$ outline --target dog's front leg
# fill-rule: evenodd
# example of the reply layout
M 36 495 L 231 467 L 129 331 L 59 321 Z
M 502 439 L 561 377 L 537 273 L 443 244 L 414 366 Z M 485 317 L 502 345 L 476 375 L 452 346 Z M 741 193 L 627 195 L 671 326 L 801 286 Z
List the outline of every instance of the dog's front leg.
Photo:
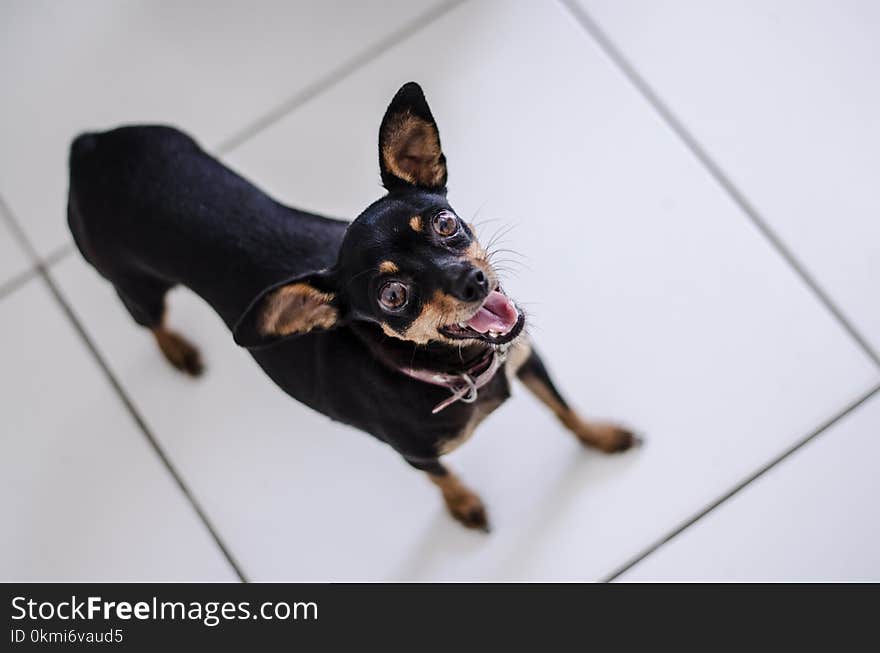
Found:
M 625 451 L 641 443 L 641 439 L 630 431 L 612 423 L 585 420 L 571 408 L 555 387 L 542 361 L 533 348 L 524 364 L 517 370 L 517 376 L 532 393 L 553 411 L 557 417 L 582 443 L 608 453 Z
M 464 484 L 459 478 L 437 459 L 419 459 L 407 457 L 407 462 L 426 473 L 431 481 L 440 489 L 447 508 L 451 515 L 466 527 L 489 532 L 489 525 L 486 510 L 482 501 L 478 495 Z

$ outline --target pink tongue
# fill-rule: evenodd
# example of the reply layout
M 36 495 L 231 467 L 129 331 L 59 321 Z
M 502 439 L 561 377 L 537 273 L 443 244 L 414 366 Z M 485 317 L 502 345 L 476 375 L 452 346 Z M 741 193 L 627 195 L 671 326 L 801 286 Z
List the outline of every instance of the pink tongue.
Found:
M 502 293 L 496 290 L 490 293 L 483 305 L 475 315 L 467 322 L 468 326 L 481 333 L 485 333 L 490 330 L 503 334 L 509 332 L 516 324 L 519 318 L 519 313 L 510 300 Z

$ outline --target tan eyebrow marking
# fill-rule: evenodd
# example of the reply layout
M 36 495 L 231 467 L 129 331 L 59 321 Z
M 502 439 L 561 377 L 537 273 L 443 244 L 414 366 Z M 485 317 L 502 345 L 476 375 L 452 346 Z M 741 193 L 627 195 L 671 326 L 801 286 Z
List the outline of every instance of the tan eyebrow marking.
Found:
M 395 263 L 389 260 L 385 260 L 380 263 L 379 268 L 379 272 L 387 274 L 392 274 L 398 272 L 399 268 Z
M 409 222 L 410 227 L 417 232 L 421 232 L 423 227 L 422 226 L 422 221 L 420 216 L 416 215 L 411 218 Z

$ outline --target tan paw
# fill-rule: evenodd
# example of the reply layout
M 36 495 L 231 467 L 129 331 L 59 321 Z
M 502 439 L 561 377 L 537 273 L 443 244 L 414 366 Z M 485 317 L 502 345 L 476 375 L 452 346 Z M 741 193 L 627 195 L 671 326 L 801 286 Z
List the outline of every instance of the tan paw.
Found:
M 191 376 L 199 376 L 203 371 L 203 364 L 199 350 L 182 336 L 172 331 L 163 328 L 154 330 L 154 335 L 158 345 L 167 360 L 177 369 Z
M 587 423 L 579 426 L 575 433 L 579 440 L 586 445 L 596 448 L 606 453 L 614 453 L 623 452 L 642 444 L 643 440 L 630 430 L 613 424 L 605 423 Z
M 464 493 L 455 496 L 446 500 L 447 508 L 454 518 L 468 528 L 473 529 L 481 530 L 488 533 L 490 530 L 486 510 L 480 498 L 475 493 Z

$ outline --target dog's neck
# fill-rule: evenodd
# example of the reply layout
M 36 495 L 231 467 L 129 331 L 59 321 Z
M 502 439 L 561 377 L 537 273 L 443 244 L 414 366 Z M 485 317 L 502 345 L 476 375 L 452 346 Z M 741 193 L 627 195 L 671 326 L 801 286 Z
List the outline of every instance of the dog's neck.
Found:
M 349 326 L 353 332 L 368 348 L 372 354 L 382 362 L 393 369 L 412 368 L 455 374 L 466 372 L 485 358 L 491 346 L 483 343 L 475 343 L 459 346 L 435 342 L 424 344 L 418 344 L 389 336 L 377 326 L 366 322 L 354 322 Z

